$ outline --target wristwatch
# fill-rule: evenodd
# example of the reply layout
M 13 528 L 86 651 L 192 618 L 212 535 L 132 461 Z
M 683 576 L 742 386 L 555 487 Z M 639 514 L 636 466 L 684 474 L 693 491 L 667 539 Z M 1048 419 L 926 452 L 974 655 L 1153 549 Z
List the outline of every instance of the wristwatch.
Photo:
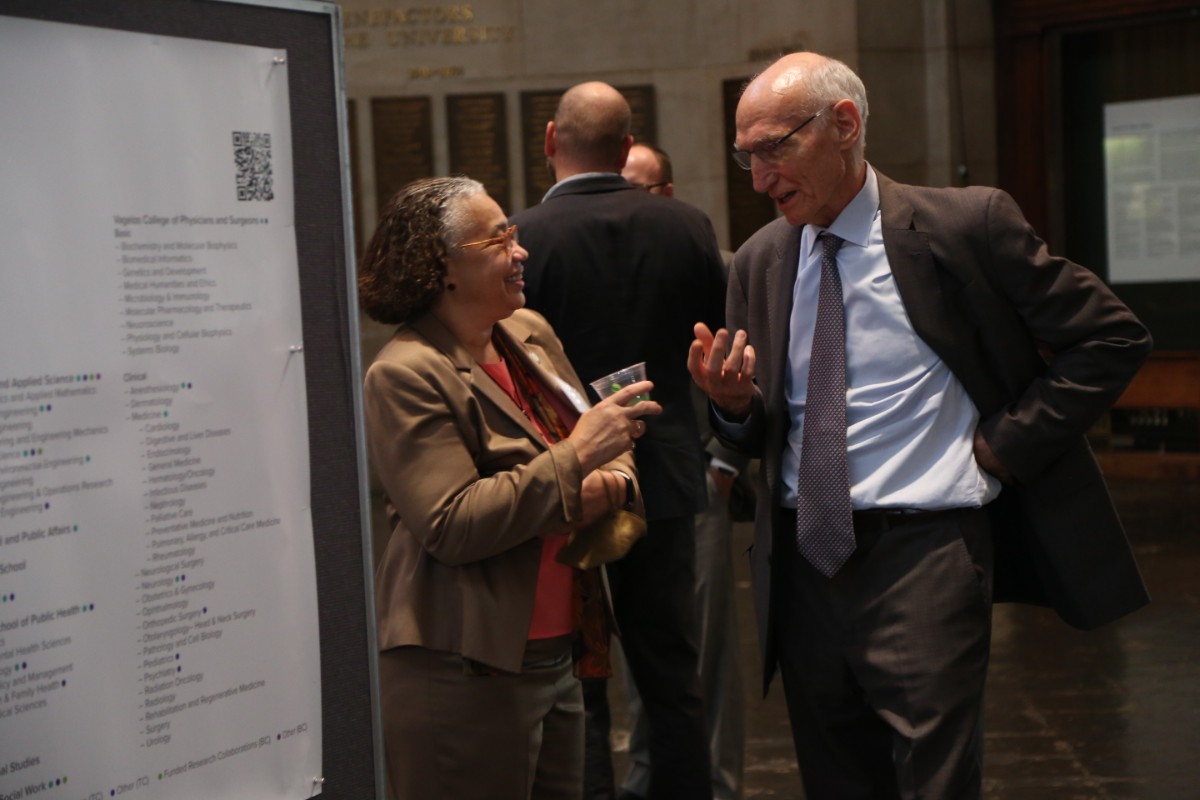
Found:
M 633 479 L 628 475 L 622 472 L 618 472 L 624 479 L 626 492 L 625 497 L 624 510 L 632 510 L 635 498 L 635 491 Z

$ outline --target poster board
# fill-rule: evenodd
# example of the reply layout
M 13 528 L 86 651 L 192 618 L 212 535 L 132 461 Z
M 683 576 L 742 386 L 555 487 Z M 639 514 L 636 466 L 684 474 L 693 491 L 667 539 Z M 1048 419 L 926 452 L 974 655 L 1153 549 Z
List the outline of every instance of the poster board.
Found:
M 338 10 L 326 3 L 133 2 L 0 2 L 0 93 L 11 112 L 1 126 L 11 157 L 3 169 L 3 373 L 0 377 L 0 495 L 0 626 L 0 736 L 5 742 L 0 794 L 13 797 L 360 797 L 381 796 L 373 656 L 358 390 L 357 319 L 353 303 Z

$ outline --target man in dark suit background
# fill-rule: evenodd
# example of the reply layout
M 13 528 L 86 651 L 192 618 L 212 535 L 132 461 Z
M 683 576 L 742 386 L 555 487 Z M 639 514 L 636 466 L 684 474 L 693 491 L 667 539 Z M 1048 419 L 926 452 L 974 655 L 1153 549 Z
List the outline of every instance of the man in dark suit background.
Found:
M 1151 349 L 1146 329 L 1093 273 L 1049 253 L 1009 196 L 992 188 L 934 189 L 896 184 L 864 161 L 867 105 L 863 84 L 847 66 L 812 52 L 782 57 L 748 85 L 736 110 L 735 162 L 750 171 L 755 189 L 772 197 L 781 215 L 739 249 L 730 274 L 725 331 L 697 325 L 688 368 L 712 401 L 712 424 L 725 441 L 763 459 L 752 569 L 765 690 L 779 665 L 806 794 L 814 798 L 979 798 L 981 790 L 983 692 L 988 663 L 993 599 L 1050 604 L 1073 626 L 1092 628 L 1142 606 L 1148 596 L 1084 434 L 1122 392 Z
M 751 459 L 721 444 L 713 435 L 708 422 L 707 397 L 693 385 L 693 402 L 708 462 L 706 479 L 708 507 L 695 516 L 695 604 L 699 657 L 699 671 L 708 728 L 714 800 L 736 800 L 740 798 L 744 764 L 745 706 L 741 675 L 732 545 L 733 525 L 730 500 L 736 483 L 739 493 L 750 487 L 745 472 Z M 621 175 L 635 187 L 651 193 L 674 197 L 673 168 L 669 155 L 659 147 L 645 142 L 634 142 Z M 649 780 L 649 760 L 645 740 L 645 721 L 635 686 L 629 686 L 631 729 L 629 741 L 629 769 L 622 786 L 635 797 L 646 794 Z M 726 273 L 733 253 L 721 250 Z M 744 499 L 738 512 L 748 519 L 747 510 Z
M 652 798 L 711 798 L 708 748 L 697 671 L 696 633 L 692 597 L 694 576 L 693 517 L 706 503 L 705 464 L 692 405 L 685 357 L 696 318 L 722 323 L 724 298 L 722 264 L 711 223 L 703 213 L 683 202 L 638 191 L 619 175 L 632 143 L 629 105 L 619 93 L 609 85 L 592 81 L 567 90 L 546 129 L 545 151 L 557 181 L 540 204 L 511 217 L 530 256 L 525 265 L 527 305 L 549 318 L 579 376 L 587 382 L 642 360 L 664 413 L 650 422 L 635 451 L 649 530 L 624 559 L 609 565 L 614 607 L 629 668 L 643 702 L 649 727 Z M 613 792 L 608 736 L 606 686 L 584 684 L 589 719 L 586 797 L 611 797 Z

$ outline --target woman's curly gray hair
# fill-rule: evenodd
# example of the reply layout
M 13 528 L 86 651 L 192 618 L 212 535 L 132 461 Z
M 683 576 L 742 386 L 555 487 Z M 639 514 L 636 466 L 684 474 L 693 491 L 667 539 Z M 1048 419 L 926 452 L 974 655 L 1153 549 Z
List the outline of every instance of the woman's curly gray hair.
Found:
M 363 255 L 358 272 L 359 305 L 367 315 L 380 323 L 399 324 L 410 322 L 429 310 L 443 291 L 448 254 L 459 242 L 468 221 L 463 200 L 486 191 L 480 182 L 464 177 L 421 178 L 404 186 L 387 204 L 381 213 L 378 225 Z

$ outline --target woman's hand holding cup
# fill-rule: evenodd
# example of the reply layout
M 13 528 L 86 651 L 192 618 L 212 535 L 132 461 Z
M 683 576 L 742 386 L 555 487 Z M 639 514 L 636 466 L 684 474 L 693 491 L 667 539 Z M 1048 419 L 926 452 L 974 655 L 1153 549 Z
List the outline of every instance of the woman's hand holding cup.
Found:
M 634 441 L 646 432 L 646 423 L 641 417 L 662 414 L 662 406 L 653 400 L 634 400 L 640 396 L 649 396 L 653 383 L 647 380 L 633 383 L 606 397 L 582 415 L 568 439 L 574 446 L 585 475 L 633 448 Z

